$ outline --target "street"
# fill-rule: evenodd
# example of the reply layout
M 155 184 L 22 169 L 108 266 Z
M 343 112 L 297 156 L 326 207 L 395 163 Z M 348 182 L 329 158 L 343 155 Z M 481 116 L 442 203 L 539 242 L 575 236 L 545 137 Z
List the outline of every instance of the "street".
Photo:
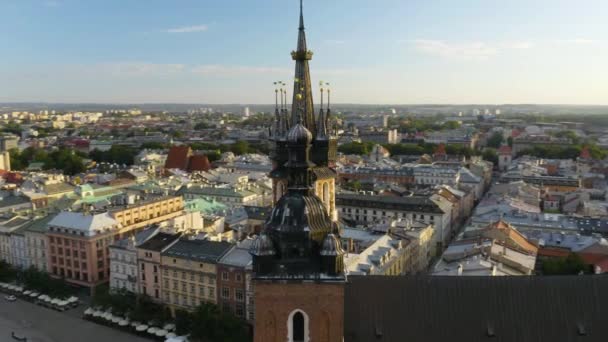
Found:
M 68 342 L 75 341 L 100 342 L 104 341 L 121 342 L 144 342 L 149 340 L 140 337 L 86 321 L 77 317 L 77 313 L 68 311 L 62 313 L 33 304 L 19 299 L 14 302 L 9 302 L 0 297 L 0 342 L 16 342 L 10 335 L 14 331 L 18 336 L 27 337 L 27 342 Z M 78 312 L 82 312 L 81 308 L 77 308 Z

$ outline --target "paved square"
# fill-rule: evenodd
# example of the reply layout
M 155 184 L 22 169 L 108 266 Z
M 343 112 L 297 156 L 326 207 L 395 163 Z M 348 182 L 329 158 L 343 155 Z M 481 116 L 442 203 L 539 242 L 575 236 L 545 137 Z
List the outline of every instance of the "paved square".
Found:
M 0 342 L 16 342 L 11 336 L 11 332 L 14 331 L 21 336 L 27 337 L 29 342 L 70 342 L 74 341 L 99 342 L 149 342 L 150 340 L 86 321 L 77 317 L 75 313 L 66 312 L 62 313 L 33 304 L 19 299 L 14 302 L 9 302 L 0 297 Z

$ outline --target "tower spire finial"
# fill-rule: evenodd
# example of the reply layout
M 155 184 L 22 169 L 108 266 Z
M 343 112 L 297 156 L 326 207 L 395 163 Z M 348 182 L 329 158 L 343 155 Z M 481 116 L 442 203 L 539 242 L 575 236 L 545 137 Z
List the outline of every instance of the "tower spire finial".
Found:
M 304 26 L 303 11 L 303 0 L 300 0 L 300 21 L 299 28 L 300 30 L 304 30 Z

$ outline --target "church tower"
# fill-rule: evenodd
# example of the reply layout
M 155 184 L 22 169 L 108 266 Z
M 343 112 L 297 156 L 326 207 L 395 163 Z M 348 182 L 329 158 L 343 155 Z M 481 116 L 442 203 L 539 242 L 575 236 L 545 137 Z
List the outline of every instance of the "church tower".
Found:
M 316 164 L 311 170 L 313 175 L 312 184 L 315 193 L 321 200 L 332 221 L 337 221 L 337 215 L 335 207 L 335 181 L 337 174 L 335 170 L 335 163 L 337 152 L 337 139 L 331 126 L 330 93 L 329 84 L 321 82 L 320 86 L 321 100 L 319 113 L 315 118 L 309 63 L 313 55 L 312 51 L 308 50 L 307 46 L 302 9 L 302 4 L 300 4 L 300 19 L 298 33 L 297 49 L 290 54 L 295 62 L 295 74 L 293 88 L 293 96 L 290 113 L 287 102 L 287 91 L 283 82 L 275 82 L 275 121 L 271 129 L 271 139 L 274 145 L 271 157 L 273 164 L 273 169 L 270 174 L 273 181 L 273 200 L 275 204 L 287 191 L 287 175 L 285 167 L 288 156 L 286 145 L 286 134 L 296 123 L 301 114 L 302 125 L 312 134 L 312 151 L 311 160 Z M 324 109 L 323 102 L 324 96 L 327 96 L 327 104 Z M 302 113 L 298 113 L 301 109 Z
M 341 341 L 343 334 L 344 278 L 344 253 L 340 242 L 338 225 L 330 216 L 327 205 L 318 194 L 316 185 L 319 181 L 319 170 L 331 170 L 328 166 L 328 153 L 315 157 L 315 146 L 330 146 L 318 143 L 329 141 L 329 133 L 326 129 L 326 114 L 322 112 L 315 123 L 307 118 L 312 108 L 311 95 L 305 86 L 296 89 L 288 131 L 283 123 L 286 117 L 282 107 L 276 111 L 278 119 L 275 128 L 278 134 L 273 136 L 277 144 L 275 160 L 283 162 L 275 170 L 279 170 L 284 187 L 260 235 L 252 245 L 255 312 L 254 342 L 278 342 Z M 304 42 L 302 17 L 300 18 L 300 42 Z M 296 52 L 296 64 L 307 61 Z M 312 125 L 318 130 L 314 133 L 306 124 Z

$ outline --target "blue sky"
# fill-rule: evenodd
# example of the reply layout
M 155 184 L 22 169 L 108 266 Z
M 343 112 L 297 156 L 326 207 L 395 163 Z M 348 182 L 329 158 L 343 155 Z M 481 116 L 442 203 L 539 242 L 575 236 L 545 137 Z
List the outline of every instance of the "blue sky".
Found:
M 309 48 L 316 52 L 310 66 L 315 83 L 321 79 L 332 84 L 334 101 L 345 103 L 380 103 L 403 104 L 427 103 L 484 104 L 523 103 L 608 104 L 608 27 L 605 17 L 608 12 L 608 1 L 531 0 L 305 0 L 304 6 Z M 289 54 L 296 44 L 299 2 L 293 0 L 0 0 L 0 101 L 94 102 L 263 103 L 273 103 L 272 81 L 291 81 L 294 66 Z

